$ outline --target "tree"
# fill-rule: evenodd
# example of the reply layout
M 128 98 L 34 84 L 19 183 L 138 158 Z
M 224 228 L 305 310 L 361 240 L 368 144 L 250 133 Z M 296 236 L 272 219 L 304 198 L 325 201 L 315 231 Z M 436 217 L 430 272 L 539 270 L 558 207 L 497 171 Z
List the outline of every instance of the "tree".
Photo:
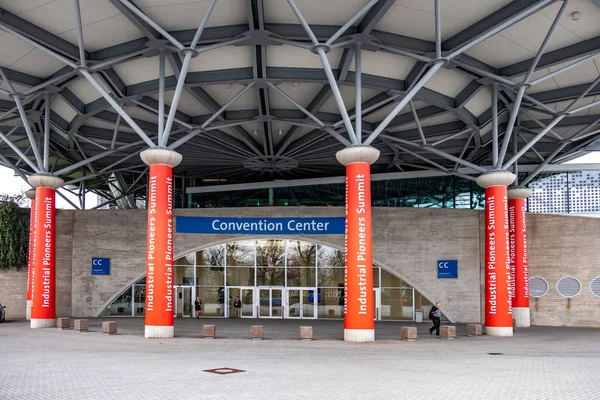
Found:
M 27 266 L 30 210 L 21 206 L 25 203 L 25 197 L 22 195 L 12 195 L 0 194 L 0 269 L 8 269 L 13 268 L 19 270 Z

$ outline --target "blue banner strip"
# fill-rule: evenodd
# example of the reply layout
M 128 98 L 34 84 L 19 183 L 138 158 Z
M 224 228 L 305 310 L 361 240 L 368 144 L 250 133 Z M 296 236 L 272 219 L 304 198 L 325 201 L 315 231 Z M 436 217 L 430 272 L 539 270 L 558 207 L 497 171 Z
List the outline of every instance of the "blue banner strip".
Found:
M 344 234 L 345 228 L 345 217 L 305 218 L 240 218 L 218 217 L 200 217 L 178 216 L 176 219 L 176 232 L 181 233 L 212 234 L 263 234 L 267 235 L 278 234 Z

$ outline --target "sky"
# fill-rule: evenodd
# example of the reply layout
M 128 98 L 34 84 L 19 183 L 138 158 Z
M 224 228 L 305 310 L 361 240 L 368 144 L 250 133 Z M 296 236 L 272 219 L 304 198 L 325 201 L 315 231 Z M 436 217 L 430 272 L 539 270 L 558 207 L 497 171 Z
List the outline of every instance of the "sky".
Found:
M 20 177 L 15 175 L 12 169 L 6 167 L 0 166 L 0 193 L 5 194 L 22 194 L 31 187 Z M 573 160 L 567 163 L 600 163 L 600 152 L 592 152 L 588 154 Z M 91 194 L 86 194 L 86 208 L 92 208 L 98 204 L 98 196 Z M 71 205 L 60 196 L 56 196 L 56 208 L 63 209 L 74 209 Z M 79 200 L 76 196 L 64 190 L 59 190 L 74 203 L 79 205 Z

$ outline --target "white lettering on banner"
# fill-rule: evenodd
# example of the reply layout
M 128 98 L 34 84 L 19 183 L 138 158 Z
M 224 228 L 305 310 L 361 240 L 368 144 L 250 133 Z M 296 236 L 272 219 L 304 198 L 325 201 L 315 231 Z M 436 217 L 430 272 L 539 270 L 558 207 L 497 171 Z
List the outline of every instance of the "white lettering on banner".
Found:
M 346 267 L 344 269 L 344 315 L 348 314 L 347 313 L 348 293 L 348 265 L 347 261 L 348 253 L 348 178 L 346 175 L 345 190 L 345 222 L 344 245 L 344 263 Z
M 513 292 L 511 288 L 511 272 L 510 251 L 509 228 L 508 203 L 508 196 L 503 196 L 504 221 L 505 237 L 505 242 L 506 248 L 505 252 L 506 256 L 505 269 L 505 277 L 506 285 L 508 293 L 507 299 L 508 309 L 508 314 L 512 314 L 512 300 L 511 296 Z
M 515 208 L 512 204 L 509 208 L 509 237 L 510 243 L 509 247 L 510 253 L 509 257 L 510 269 L 510 283 L 509 287 L 510 291 L 510 298 L 514 298 L 516 295 L 516 284 L 515 280 L 516 276 L 516 264 L 515 251 L 516 243 L 515 220 Z
M 525 290 L 524 295 L 525 298 L 529 298 L 529 289 L 528 266 L 528 250 L 527 246 L 526 225 L 526 208 L 524 204 L 520 211 L 520 215 L 522 219 L 523 247 L 523 256 L 522 256 L 524 287 Z
M 42 270 L 43 277 L 42 288 L 43 291 L 42 296 L 43 300 L 42 307 L 49 308 L 50 306 L 51 285 L 50 278 L 50 267 L 52 263 L 53 227 L 53 213 L 54 213 L 52 201 L 53 197 L 45 197 L 44 200 L 45 218 L 43 226 L 45 230 L 44 247 L 42 262 L 43 267 Z
M 173 256 L 173 246 L 174 232 L 173 227 L 172 206 L 173 196 L 172 177 L 166 177 L 167 195 L 167 206 L 166 210 L 167 220 L 167 245 L 165 251 L 165 264 L 166 270 L 165 274 L 166 278 L 165 283 L 167 288 L 165 297 L 166 301 L 166 311 L 171 312 L 173 311 L 173 280 L 172 282 L 173 270 L 172 262 Z
M 284 232 L 284 226 L 282 222 L 270 222 L 266 220 L 260 220 L 256 222 L 227 222 L 216 219 L 212 221 L 211 227 L 214 231 L 228 231 L 269 232 Z M 329 228 L 330 222 L 318 222 L 314 220 L 301 222 L 292 219 L 287 222 L 286 226 L 287 230 L 295 232 L 316 231 L 327 231 Z
M 360 304 L 358 315 L 367 315 L 367 299 L 366 266 L 364 263 L 368 261 L 366 257 L 367 253 L 366 220 L 365 216 L 358 216 L 359 230 L 359 242 L 358 251 L 356 255 L 357 259 L 356 267 L 359 280 L 359 295 L 357 300 Z M 356 213 L 358 215 L 362 215 L 366 213 L 365 188 L 365 178 L 364 174 L 356 174 L 357 190 L 357 195 L 358 199 Z
M 147 274 L 147 278 L 146 311 L 153 311 L 154 303 L 155 266 L 154 262 L 155 258 L 155 245 L 156 241 L 155 237 L 156 223 L 156 217 L 153 215 L 156 214 L 156 208 L 157 186 L 156 175 L 150 177 L 149 181 L 148 208 L 149 219 L 148 224 L 150 233 L 149 234 L 147 261 L 148 259 L 147 266 L 148 267 Z
M 37 245 L 37 229 L 39 218 L 39 208 L 36 203 L 36 206 L 34 212 L 33 231 L 34 229 L 33 240 L 33 247 L 31 265 L 32 266 L 31 271 L 31 304 L 33 308 L 35 296 L 34 292 L 35 292 L 36 269 Z
M 486 202 L 488 215 L 488 227 L 487 225 L 488 233 L 489 257 L 489 261 L 487 269 L 487 275 L 489 295 L 489 301 L 490 307 L 489 314 L 496 314 L 497 310 L 496 269 L 496 234 L 495 215 L 496 213 L 494 199 L 495 201 L 495 196 L 490 196 L 486 198 Z

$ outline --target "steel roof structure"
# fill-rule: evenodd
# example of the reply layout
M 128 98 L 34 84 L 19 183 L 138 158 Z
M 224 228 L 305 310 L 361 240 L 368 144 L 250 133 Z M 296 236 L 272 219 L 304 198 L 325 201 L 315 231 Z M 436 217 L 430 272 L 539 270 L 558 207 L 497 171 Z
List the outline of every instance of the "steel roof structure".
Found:
M 597 149 L 600 131 L 600 0 L 202 0 L 0 0 L 0 162 L 23 176 L 39 172 L 56 173 L 73 192 L 97 191 L 107 198 L 116 186 L 120 197 L 145 195 L 147 169 L 138 156 L 147 147 L 169 147 L 183 154 L 183 161 L 175 170 L 176 176 L 204 180 L 225 180 L 228 184 L 343 176 L 345 168 L 335 160 L 335 152 L 347 146 L 368 143 L 382 152 L 372 169 L 373 173 L 397 171 L 433 171 L 475 179 L 464 170 L 479 174 L 492 169 L 531 170 L 522 184 L 527 184 L 549 165 L 563 162 Z

